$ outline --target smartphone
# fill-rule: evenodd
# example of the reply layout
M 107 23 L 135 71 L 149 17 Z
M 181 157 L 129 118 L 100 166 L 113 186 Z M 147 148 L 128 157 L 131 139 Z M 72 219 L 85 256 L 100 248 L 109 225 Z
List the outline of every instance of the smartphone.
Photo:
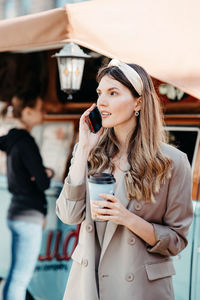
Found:
M 102 126 L 102 120 L 101 113 L 99 111 L 97 106 L 90 112 L 89 116 L 88 116 L 86 121 L 91 131 L 91 132 L 96 133 L 99 131 Z

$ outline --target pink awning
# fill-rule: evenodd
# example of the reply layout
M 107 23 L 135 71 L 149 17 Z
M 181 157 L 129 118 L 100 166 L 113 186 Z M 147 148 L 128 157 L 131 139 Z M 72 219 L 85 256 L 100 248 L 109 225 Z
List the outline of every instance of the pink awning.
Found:
M 166 1 L 154 0 L 95 0 L 91 1 L 65 5 L 66 9 L 56 9 L 41 13 L 13 19 L 0 22 L 0 51 L 15 50 L 25 50 L 29 49 L 33 50 L 59 47 L 66 42 L 71 41 L 109 57 L 115 57 L 125 62 L 141 64 L 152 76 L 160 80 L 171 84 L 200 99 L 200 41 L 199 37 L 200 25 L 199 10 L 200 12 L 200 1 L 196 0 L 170 0 Z
M 60 8 L 38 13 L 24 16 L 11 19 L 0 21 L 0 52 L 9 51 L 35 51 L 38 49 L 51 49 L 57 47 L 61 47 L 65 43 L 70 31 L 70 27 L 67 16 L 66 9 Z

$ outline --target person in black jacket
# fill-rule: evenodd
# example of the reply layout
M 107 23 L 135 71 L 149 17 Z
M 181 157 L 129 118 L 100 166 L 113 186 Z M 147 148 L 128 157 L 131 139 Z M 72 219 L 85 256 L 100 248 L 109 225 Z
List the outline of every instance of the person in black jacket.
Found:
M 40 98 L 25 100 L 14 97 L 12 101 L 13 116 L 18 119 L 18 123 L 17 127 L 10 130 L 8 134 L 0 137 L 0 150 L 5 151 L 7 155 L 7 168 L 8 188 L 12 196 L 11 203 L 8 212 L 8 226 L 11 231 L 12 237 L 12 260 L 9 273 L 4 287 L 3 294 L 4 300 L 24 300 L 27 286 L 31 278 L 39 253 L 42 235 L 42 229 L 47 211 L 47 203 L 45 197 L 44 191 L 49 187 L 50 179 L 53 175 L 53 170 L 43 167 L 42 159 L 37 145 L 30 132 L 34 126 L 42 123 L 44 114 L 43 106 L 43 102 Z

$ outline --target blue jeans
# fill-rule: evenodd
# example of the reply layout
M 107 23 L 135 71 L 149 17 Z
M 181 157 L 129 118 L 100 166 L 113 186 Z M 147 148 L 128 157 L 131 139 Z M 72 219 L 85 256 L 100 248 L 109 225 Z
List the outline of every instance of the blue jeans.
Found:
M 3 300 L 25 300 L 26 289 L 32 276 L 36 264 L 40 249 L 42 234 L 42 226 L 38 224 L 31 223 L 19 221 L 8 220 L 8 226 L 11 231 L 12 235 L 12 259 L 10 268 L 3 292 Z

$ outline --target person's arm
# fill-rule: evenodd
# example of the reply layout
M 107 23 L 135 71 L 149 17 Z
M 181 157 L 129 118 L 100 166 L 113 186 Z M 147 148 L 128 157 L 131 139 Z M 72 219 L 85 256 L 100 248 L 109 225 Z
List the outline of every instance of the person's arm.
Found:
M 84 180 L 87 163 L 88 156 L 91 150 L 97 143 L 100 137 L 103 132 L 103 128 L 97 133 L 95 134 L 91 132 L 87 124 L 86 119 L 89 114 L 94 108 L 97 105 L 93 104 L 91 107 L 84 112 L 80 119 L 79 128 L 79 141 L 78 146 L 76 146 L 74 153 L 73 163 L 71 166 L 68 177 L 70 177 L 70 183 L 74 185 L 80 184 Z
M 23 139 L 23 144 L 21 144 L 20 153 L 21 151 L 21 159 L 24 165 L 28 171 L 30 175 L 30 180 L 34 181 L 35 182 L 38 189 L 42 191 L 47 190 L 50 184 L 50 180 L 46 173 L 45 168 L 43 165 L 42 159 L 40 154 L 39 149 L 33 138 L 25 138 L 27 139 Z
M 147 243 L 148 245 L 153 246 L 157 243 L 153 225 L 142 218 L 134 214 L 134 215 L 130 212 L 128 213 L 130 213 L 126 220 L 126 227 L 133 232 Z
M 84 112 L 80 119 L 79 134 L 79 143 L 75 147 L 73 153 L 73 157 L 71 161 L 71 165 L 66 179 L 65 180 L 63 188 L 59 197 L 56 203 L 56 212 L 58 216 L 64 223 L 71 224 L 78 224 L 82 222 L 85 217 L 86 183 L 86 170 L 87 166 L 88 156 L 91 150 L 96 144 L 98 141 L 103 129 L 96 134 L 91 133 L 85 121 L 86 118 L 95 105 L 92 105 L 89 109 Z
M 112 195 L 106 194 L 99 194 L 99 196 L 109 201 L 93 201 L 92 203 L 93 205 L 92 210 L 97 217 L 101 221 L 112 221 L 118 224 L 122 225 L 126 227 L 142 239 L 148 244 L 152 246 L 156 244 L 156 239 L 153 225 L 142 218 L 138 216 L 131 212 L 122 205 L 119 199 Z
M 163 224 L 157 224 L 148 222 L 128 210 L 122 205 L 118 199 L 111 195 L 105 194 L 101 194 L 100 196 L 110 201 L 93 201 L 94 206 L 100 206 L 103 208 L 93 208 L 94 212 L 98 215 L 99 220 L 106 221 L 112 221 L 118 224 L 124 225 L 137 235 L 147 243 L 147 250 L 152 253 L 157 253 L 166 256 L 176 255 L 187 246 L 187 236 L 189 228 L 192 222 L 193 214 L 193 209 L 191 195 L 191 183 L 192 185 L 191 169 L 186 155 L 182 155 L 179 162 L 178 162 L 173 171 L 169 186 L 166 211 L 163 217 Z
M 4 136 L 0 136 L 0 150 L 2 151 L 6 151 L 7 147 L 7 135 L 2 135 Z
M 85 178 L 85 174 L 86 170 L 88 157 L 90 149 L 89 150 L 87 146 L 81 145 L 80 143 L 75 146 L 73 158 L 70 169 L 68 175 L 68 184 L 70 181 L 70 184 L 75 185 L 79 185 L 84 182 Z
M 86 152 L 82 151 L 81 147 L 76 144 L 73 151 L 73 155 L 71 161 L 69 172 L 66 178 L 61 192 L 56 202 L 56 213 L 63 223 L 70 224 L 79 224 L 84 220 L 85 216 L 85 204 L 86 186 L 85 177 L 86 171 L 87 159 Z M 83 154 L 83 159 L 81 159 L 81 154 Z
M 152 223 L 154 229 L 156 240 L 156 244 L 152 247 L 148 246 L 147 250 L 152 253 L 157 253 L 168 256 L 176 255 L 186 247 L 188 242 L 187 237 L 188 231 L 193 219 L 192 190 L 192 183 L 191 168 L 186 155 L 183 153 L 177 166 L 174 168 L 168 191 L 167 207 L 166 212 L 163 218 L 163 222 L 165 225 L 160 224 Z
M 55 174 L 54 170 L 52 168 L 46 167 L 45 166 L 45 171 L 48 177 L 48 178 L 52 179 Z

